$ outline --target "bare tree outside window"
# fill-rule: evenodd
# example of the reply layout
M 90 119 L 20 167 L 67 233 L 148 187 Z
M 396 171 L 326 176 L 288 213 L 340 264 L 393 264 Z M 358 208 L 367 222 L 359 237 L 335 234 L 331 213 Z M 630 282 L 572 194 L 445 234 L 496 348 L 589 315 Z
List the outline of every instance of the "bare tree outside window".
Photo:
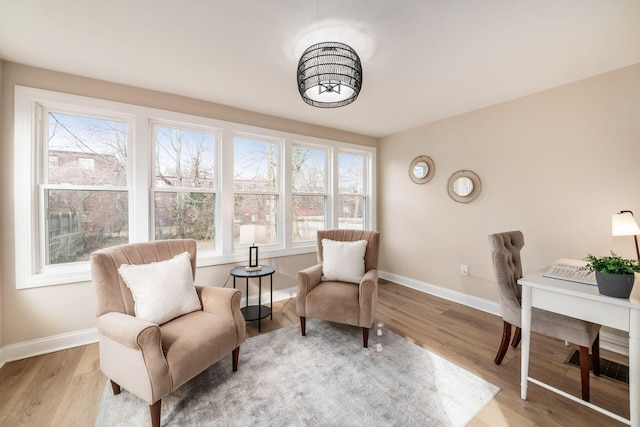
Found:
M 156 154 L 154 204 L 155 240 L 183 238 L 196 239 L 199 250 L 214 249 L 215 236 L 214 219 L 216 180 L 215 145 L 216 137 L 215 133 L 158 125 L 154 125 L 154 134 Z
M 45 265 L 82 261 L 88 260 L 89 254 L 98 249 L 128 241 L 128 198 L 126 169 L 128 138 L 128 123 L 121 121 L 55 112 L 48 112 L 47 117 L 48 128 L 46 152 L 47 166 L 43 188 L 45 205 Z
M 295 145 L 292 150 L 292 177 L 293 225 L 292 230 L 294 242 L 315 241 L 317 231 L 326 228 L 326 202 L 327 198 L 326 169 L 327 153 L 326 149 L 314 148 Z
M 234 227 L 234 246 L 239 248 L 239 234 L 240 226 L 244 224 L 258 223 L 266 226 L 267 244 L 274 244 L 278 242 L 277 228 L 278 216 L 279 144 L 247 137 L 235 136 L 234 140 Z
M 344 229 L 357 229 L 361 230 L 365 229 L 365 218 L 364 216 L 366 200 L 365 195 L 365 156 L 361 154 L 355 154 L 344 152 L 340 152 L 338 156 L 339 198 L 338 218 L 339 228 Z

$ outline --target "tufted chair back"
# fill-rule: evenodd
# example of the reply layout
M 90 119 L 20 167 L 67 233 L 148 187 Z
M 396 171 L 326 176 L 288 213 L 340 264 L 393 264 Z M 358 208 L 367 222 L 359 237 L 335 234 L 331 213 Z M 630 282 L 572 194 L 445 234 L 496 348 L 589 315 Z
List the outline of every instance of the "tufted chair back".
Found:
M 508 322 L 514 325 L 520 326 L 521 322 L 521 289 L 517 282 L 522 276 L 522 265 L 520 252 L 524 245 L 524 237 L 522 231 L 510 231 L 490 235 L 489 238 L 492 248 L 492 258 L 497 280 L 500 305 L 503 319 Z

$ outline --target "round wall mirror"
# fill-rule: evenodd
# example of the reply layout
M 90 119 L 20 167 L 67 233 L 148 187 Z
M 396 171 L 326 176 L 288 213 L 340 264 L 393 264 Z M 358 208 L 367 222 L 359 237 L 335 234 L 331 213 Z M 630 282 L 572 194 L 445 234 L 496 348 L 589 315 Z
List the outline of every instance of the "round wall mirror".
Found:
M 461 170 L 452 174 L 448 182 L 448 192 L 450 197 L 454 200 L 461 203 L 466 203 L 471 201 L 478 197 L 481 191 L 481 181 L 477 174 L 471 171 L 465 170 Z
M 417 156 L 411 163 L 409 169 L 409 175 L 412 181 L 418 184 L 423 184 L 431 180 L 435 172 L 435 165 L 433 161 L 430 157 L 426 156 Z

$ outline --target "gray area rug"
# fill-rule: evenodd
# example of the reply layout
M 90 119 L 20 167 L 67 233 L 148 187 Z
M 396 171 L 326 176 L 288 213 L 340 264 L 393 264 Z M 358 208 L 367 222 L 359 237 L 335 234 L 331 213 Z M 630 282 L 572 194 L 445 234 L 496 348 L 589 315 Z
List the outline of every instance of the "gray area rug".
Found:
M 294 325 L 248 339 L 241 347 L 239 370 L 233 374 L 231 367 L 231 356 L 226 357 L 163 400 L 161 422 L 163 426 L 437 426 L 463 426 L 499 391 L 498 387 L 383 328 L 372 328 L 368 350 L 362 347 L 361 328 L 310 319 L 307 323 L 307 337 L 301 337 L 299 326 Z M 145 402 L 125 391 L 114 397 L 108 381 L 95 426 L 150 426 L 149 406 Z

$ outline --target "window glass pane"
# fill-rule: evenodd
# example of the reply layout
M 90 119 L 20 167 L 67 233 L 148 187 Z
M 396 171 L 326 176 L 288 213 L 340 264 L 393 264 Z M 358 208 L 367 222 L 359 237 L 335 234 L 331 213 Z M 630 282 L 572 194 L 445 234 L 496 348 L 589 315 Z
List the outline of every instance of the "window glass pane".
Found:
M 276 191 L 277 187 L 278 163 L 278 145 L 274 143 L 249 139 L 242 137 L 234 137 L 234 187 L 236 191 Z
M 127 182 L 126 171 L 128 126 L 125 122 L 52 112 L 48 116 L 48 183 L 55 184 L 98 185 L 112 185 L 125 186 Z
M 325 216 L 326 196 L 309 196 L 305 195 L 297 196 L 293 195 L 293 242 L 310 241 L 315 241 L 317 230 L 321 230 L 326 228 L 325 223 Z
M 155 192 L 154 199 L 155 227 L 155 240 L 176 239 L 195 239 L 199 250 L 204 250 L 214 249 L 215 230 L 214 225 L 214 214 L 215 194 L 195 192 Z
M 277 220 L 278 198 L 276 195 L 266 195 L 234 194 L 234 200 L 235 204 L 234 209 L 234 247 L 240 246 L 239 241 L 240 226 L 246 224 L 261 224 L 266 226 L 266 230 L 267 244 L 277 244 Z
M 46 212 L 45 222 L 46 254 L 46 265 L 88 260 L 91 252 L 102 248 L 124 243 L 128 243 L 128 193 L 119 191 L 46 190 L 45 194 Z
M 214 147 L 215 135 L 207 132 L 187 130 L 156 125 L 154 129 L 156 152 L 155 185 L 159 187 L 206 188 L 215 188 L 215 152 Z
M 298 146 L 294 146 L 292 152 L 292 188 L 294 192 L 315 193 L 324 193 L 326 190 L 325 180 L 326 160 L 326 150 Z
M 349 195 L 343 195 L 339 197 L 339 229 L 351 229 L 364 230 L 365 220 L 364 216 L 365 208 L 365 198 L 361 196 Z
M 364 167 L 365 163 L 365 155 L 346 153 L 339 153 L 338 159 L 339 167 L 339 193 L 360 194 L 365 194 L 365 171 Z

